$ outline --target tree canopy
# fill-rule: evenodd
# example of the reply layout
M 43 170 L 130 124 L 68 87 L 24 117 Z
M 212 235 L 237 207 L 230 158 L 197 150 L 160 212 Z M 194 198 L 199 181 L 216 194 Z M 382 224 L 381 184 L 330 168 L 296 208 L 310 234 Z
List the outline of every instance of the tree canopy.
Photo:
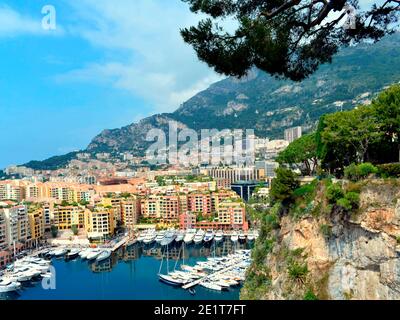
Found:
M 388 0 L 381 4 L 374 4 L 365 12 L 360 11 L 358 0 L 212 0 L 182 0 L 190 5 L 190 10 L 195 13 L 201 13 L 209 16 L 205 19 L 201 20 L 198 25 L 183 29 L 181 33 L 185 42 L 193 46 L 200 60 L 204 61 L 217 72 L 230 76 L 244 77 L 253 66 L 273 75 L 288 78 L 295 81 L 301 81 L 316 71 L 321 63 L 331 62 L 333 55 L 337 53 L 339 47 L 357 43 L 366 40 L 378 41 L 385 35 L 394 32 L 398 26 L 400 0 Z M 222 26 L 225 21 L 231 22 L 238 27 L 232 32 Z
M 315 173 L 318 163 L 317 152 L 316 135 L 314 132 L 309 134 L 305 135 L 291 143 L 286 149 L 279 154 L 277 161 L 281 164 L 287 164 L 297 166 L 304 174 L 308 175 L 312 175 Z
M 358 164 L 366 162 L 370 162 L 378 164 L 398 161 L 400 125 L 400 85 L 394 85 L 380 94 L 369 106 L 360 106 L 353 110 L 325 115 L 321 118 L 318 130 L 316 136 L 318 158 L 321 160 L 323 168 L 328 170 L 333 173 L 343 173 L 343 169 L 353 163 Z

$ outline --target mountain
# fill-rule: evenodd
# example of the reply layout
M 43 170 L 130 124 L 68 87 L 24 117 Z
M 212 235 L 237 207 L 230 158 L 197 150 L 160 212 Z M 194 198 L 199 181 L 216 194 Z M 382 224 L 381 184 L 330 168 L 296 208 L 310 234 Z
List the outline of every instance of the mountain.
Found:
M 258 137 L 282 138 L 284 129 L 294 126 L 302 126 L 305 131 L 313 129 L 321 115 L 337 111 L 350 109 L 362 103 L 367 103 L 380 91 L 387 86 L 400 81 L 400 34 L 395 34 L 375 44 L 364 44 L 343 49 L 334 59 L 332 64 L 323 65 L 317 73 L 300 83 L 277 79 L 255 69 L 245 79 L 228 78 L 212 85 L 206 90 L 192 97 L 173 113 L 155 115 L 119 129 L 105 130 L 93 139 L 85 151 L 90 153 L 109 152 L 113 153 L 128 152 L 142 156 L 149 144 L 144 140 L 149 129 L 159 128 L 167 133 L 168 122 L 172 120 L 177 121 L 180 127 L 188 127 L 196 130 L 205 129 L 254 129 Z M 65 165 L 66 159 L 57 157 L 58 164 Z M 34 162 L 35 169 L 40 168 L 40 162 Z M 26 165 L 32 168 L 32 162 Z

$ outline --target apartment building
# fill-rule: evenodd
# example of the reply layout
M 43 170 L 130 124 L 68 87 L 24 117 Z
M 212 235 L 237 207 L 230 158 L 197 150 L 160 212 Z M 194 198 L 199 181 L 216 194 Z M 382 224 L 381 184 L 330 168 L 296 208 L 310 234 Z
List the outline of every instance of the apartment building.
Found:
M 212 208 L 213 210 L 211 195 L 210 193 L 192 193 L 188 195 L 188 211 L 194 212 L 197 213 L 202 213 L 203 216 L 210 216 L 212 213 Z
M 54 208 L 54 225 L 60 230 L 68 230 L 72 228 L 72 226 L 77 226 L 79 229 L 83 229 L 85 226 L 84 211 L 82 207 L 78 206 L 58 206 Z
M 252 167 L 225 167 L 223 168 L 212 168 L 207 170 L 207 175 L 211 176 L 217 183 L 218 188 L 224 188 L 229 189 L 234 182 L 241 181 L 245 181 L 264 180 L 265 176 L 265 170 L 260 168 Z
M 42 239 L 44 235 L 45 229 L 45 225 L 44 210 L 40 209 L 33 212 L 29 213 L 28 212 L 28 217 L 31 236 L 31 238 L 33 241 Z
M 224 202 L 219 205 L 218 214 L 218 221 L 221 226 L 225 225 L 232 229 L 248 230 L 248 224 L 246 221 L 246 211 L 244 203 L 240 201 L 233 201 L 229 200 Z
M 21 201 L 26 198 L 25 197 L 25 190 L 26 190 L 25 186 L 14 181 L 15 182 L 1 182 L 0 185 L 0 201 L 3 200 L 12 200 L 20 202 Z
M 85 214 L 87 219 L 86 224 L 86 229 L 89 239 L 96 240 L 103 240 L 108 237 L 114 235 L 116 224 L 115 226 L 114 213 L 114 209 L 109 209 L 97 208 L 93 210 L 86 210 Z
M 11 208 L 7 208 L 3 209 L 5 215 L 6 229 L 6 237 L 7 245 L 10 247 L 17 243 L 28 245 L 31 239 L 31 235 L 28 216 L 27 207 L 22 205 Z
M 138 222 L 140 214 L 140 201 L 136 198 L 128 198 L 130 199 L 126 199 L 121 202 L 121 212 L 122 222 L 126 228 L 130 229 L 134 229 L 136 225 Z
M 290 128 L 284 131 L 284 136 L 285 140 L 291 143 L 296 140 L 302 137 L 302 128 L 303 127 L 300 126 L 296 127 Z
M 178 221 L 180 214 L 187 211 L 187 196 L 183 194 L 179 195 L 152 195 L 145 197 L 141 200 L 141 213 L 145 218 L 159 219 L 168 222 Z
M 7 238 L 6 230 L 7 230 L 5 213 L 3 209 L 0 209 L 0 251 L 4 250 L 8 247 Z

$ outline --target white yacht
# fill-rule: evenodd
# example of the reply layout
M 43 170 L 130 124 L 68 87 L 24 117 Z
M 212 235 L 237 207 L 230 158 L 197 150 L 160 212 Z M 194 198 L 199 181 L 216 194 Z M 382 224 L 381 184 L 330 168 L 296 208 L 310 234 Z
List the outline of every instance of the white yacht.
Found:
M 204 242 L 207 243 L 211 242 L 214 238 L 214 231 L 212 230 L 207 230 L 207 232 L 205 234 L 204 238 Z
M 199 229 L 196 234 L 193 240 L 195 244 L 199 244 L 202 243 L 205 235 L 205 232 L 203 230 Z
M 240 231 L 239 236 L 238 234 L 239 240 L 242 244 L 243 243 L 246 242 L 246 238 L 247 238 L 244 232 L 242 231 Z
M 155 240 L 158 243 L 162 243 L 160 242 L 164 239 L 166 232 L 167 231 L 163 230 L 158 232 L 156 237 Z
M 139 243 L 144 241 L 144 240 L 147 236 L 147 231 L 142 231 L 144 232 L 141 232 L 137 239 L 137 243 L 138 241 Z
M 150 244 L 154 242 L 157 236 L 157 233 L 155 229 L 151 229 L 153 230 L 149 230 L 146 235 L 144 239 L 143 238 L 143 243 L 146 244 Z
M 238 242 L 239 238 L 238 234 L 235 230 L 231 235 L 231 241 L 235 243 Z
M 102 250 L 97 249 L 93 249 L 95 250 L 92 250 L 92 252 L 88 254 L 87 258 L 89 261 L 92 260 L 96 259 L 102 252 Z
M 110 251 L 112 250 L 105 250 L 101 252 L 96 258 L 96 262 L 101 262 L 109 258 L 110 258 L 112 252 Z
M 71 259 L 70 260 L 77 258 L 75 257 L 79 257 L 78 256 L 81 251 L 80 249 L 72 249 L 67 255 L 67 259 Z
M 178 243 L 183 241 L 185 236 L 185 235 L 184 231 L 178 231 L 176 235 L 175 241 Z
M 253 242 L 255 239 L 255 234 L 253 230 L 250 230 L 248 233 L 247 239 L 249 242 Z
M 183 241 L 187 244 L 188 244 L 192 243 L 196 234 L 196 229 L 191 229 L 187 230 L 187 231 Z
M 59 248 L 61 249 L 54 250 L 53 253 L 54 257 L 58 258 L 64 256 L 68 251 L 68 250 L 64 248 Z
M 83 260 L 87 259 L 87 256 L 93 251 L 90 249 L 86 249 L 82 251 L 79 254 L 80 258 Z
M 13 282 L 6 278 L 4 278 L 0 280 L 0 293 L 6 293 L 16 291 L 21 287 L 21 284 L 18 282 Z
M 216 242 L 221 242 L 223 240 L 224 236 L 223 232 L 222 230 L 218 230 L 216 233 L 214 238 Z

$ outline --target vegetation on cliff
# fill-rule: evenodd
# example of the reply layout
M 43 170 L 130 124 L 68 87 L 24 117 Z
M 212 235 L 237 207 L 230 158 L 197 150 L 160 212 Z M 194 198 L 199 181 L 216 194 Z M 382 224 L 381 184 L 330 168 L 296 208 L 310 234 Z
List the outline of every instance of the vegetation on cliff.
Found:
M 338 113 L 322 117 L 318 132 L 292 143 L 279 157 L 282 166 L 277 171 L 277 177 L 273 180 L 270 193 L 270 209 L 257 216 L 261 225 L 261 232 L 253 251 L 253 264 L 248 272 L 248 279 L 242 291 L 242 299 L 257 299 L 270 297 L 290 299 L 329 299 L 334 293 L 328 293 L 328 282 L 332 260 L 325 263 L 322 268 L 310 276 L 310 259 L 315 262 L 318 257 L 310 256 L 305 248 L 290 248 L 283 238 L 293 231 L 293 226 L 305 224 L 313 226 L 312 237 L 326 251 L 334 237 L 341 237 L 345 234 L 353 232 L 352 225 L 369 208 L 379 207 L 367 197 L 361 198 L 373 186 L 394 188 L 398 183 L 400 164 L 387 162 L 398 159 L 399 130 L 389 117 L 400 119 L 400 85 L 395 85 L 382 93 L 369 106 L 360 106 L 355 110 Z M 292 169 L 299 169 L 303 172 L 311 172 L 303 161 L 313 162 L 314 156 L 318 156 L 318 175 L 312 183 L 301 184 L 299 177 Z M 389 236 L 397 245 L 400 234 L 400 230 L 387 227 L 390 231 Z M 392 194 L 392 200 L 385 204 L 392 210 L 397 198 Z M 354 293 L 342 291 L 341 295 L 351 299 Z M 367 234 L 371 228 L 362 229 L 356 234 Z M 299 226 L 298 235 L 292 237 L 305 237 Z M 374 237 L 369 235 L 366 244 Z M 383 112 L 384 106 L 391 111 Z M 294 150 L 302 154 L 295 156 Z M 277 287 L 279 287 L 279 294 L 275 293 Z M 368 217 L 366 224 L 371 223 Z M 310 143 L 310 138 L 316 139 Z

